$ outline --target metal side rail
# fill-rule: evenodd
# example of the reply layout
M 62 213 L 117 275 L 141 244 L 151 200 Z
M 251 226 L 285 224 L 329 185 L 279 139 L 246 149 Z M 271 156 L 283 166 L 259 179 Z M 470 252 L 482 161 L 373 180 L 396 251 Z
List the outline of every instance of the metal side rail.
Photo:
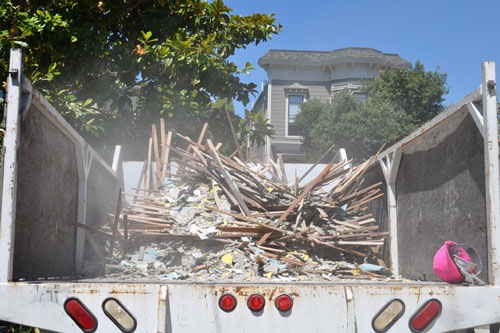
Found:
M 252 285 L 230 284 L 175 284 L 61 283 L 16 283 L 0 284 L 0 309 L 5 314 L 5 309 L 11 309 L 0 319 L 38 327 L 57 332 L 139 332 L 143 333 L 190 332 L 253 332 L 261 330 L 295 332 L 410 332 L 410 327 L 417 332 L 444 332 L 491 324 L 500 320 L 496 309 L 500 293 L 500 288 L 491 286 L 480 287 L 460 286 L 441 284 L 319 284 L 270 284 Z M 252 311 L 248 301 L 255 295 L 260 295 L 264 301 L 260 311 Z M 278 309 L 280 302 L 289 307 L 286 311 Z M 233 298 L 235 302 L 225 300 L 226 296 Z M 290 297 L 291 302 L 280 297 Z

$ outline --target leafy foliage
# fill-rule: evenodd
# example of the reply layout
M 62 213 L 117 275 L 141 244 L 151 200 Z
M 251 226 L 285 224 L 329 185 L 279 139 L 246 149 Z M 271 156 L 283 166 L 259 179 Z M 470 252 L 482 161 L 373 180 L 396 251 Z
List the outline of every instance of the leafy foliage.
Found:
M 251 112 L 248 110 L 245 111 L 245 118 L 250 122 L 251 126 L 247 131 L 242 130 L 246 137 L 248 136 L 251 145 L 262 146 L 265 142 L 265 137 L 272 137 L 275 133 L 274 126 L 269 123 L 269 119 L 265 115 L 264 110 L 260 110 L 256 112 Z
M 240 69 L 229 59 L 239 49 L 263 42 L 279 32 L 281 26 L 276 24 L 273 14 L 236 15 L 220 0 L 209 1 L 195 0 L 182 1 L 176 0 L 110 1 L 77 0 L 54 1 L 48 0 L 22 1 L 8 0 L 0 3 L 0 75 L 6 77 L 8 66 L 8 51 L 13 47 L 25 48 L 25 74 L 48 98 L 72 125 L 89 139 L 99 137 L 104 146 L 114 144 L 118 141 L 143 139 L 151 123 L 157 122 L 160 116 L 167 118 L 167 125 L 187 135 L 195 135 L 210 112 L 210 104 L 219 98 L 234 99 L 247 103 L 250 95 L 256 92 L 256 84 L 241 82 L 239 75 L 253 69 L 250 63 Z
M 392 105 L 396 109 L 404 111 L 407 115 L 412 117 L 414 124 L 419 125 L 433 118 L 446 108 L 443 103 L 444 97 L 449 91 L 446 85 L 447 77 L 447 73 L 442 73 L 429 71 L 425 71 L 424 65 L 418 60 L 412 68 L 404 69 L 396 69 L 384 72 L 378 77 L 368 82 L 365 86 L 365 91 L 373 102 L 386 102 Z
M 434 72 L 425 72 L 423 65 L 418 62 L 414 67 L 404 70 L 394 70 L 383 73 L 380 77 L 366 83 L 365 90 L 369 95 L 368 102 L 360 102 L 348 92 L 342 92 L 334 96 L 332 103 L 323 103 L 317 100 L 311 100 L 304 103 L 295 121 L 303 127 L 304 147 L 307 155 L 312 158 L 317 158 L 333 144 L 340 148 L 346 148 L 349 155 L 356 160 L 362 160 L 368 158 L 384 145 L 392 144 L 435 116 L 444 109 L 443 100 L 443 94 L 447 93 L 446 82 L 446 74 Z

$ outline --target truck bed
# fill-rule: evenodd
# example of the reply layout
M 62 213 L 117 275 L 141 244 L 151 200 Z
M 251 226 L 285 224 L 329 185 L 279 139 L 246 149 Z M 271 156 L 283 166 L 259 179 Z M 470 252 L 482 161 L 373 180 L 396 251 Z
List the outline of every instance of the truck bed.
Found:
M 140 246 L 111 257 L 109 250 L 109 237 L 99 233 L 102 229 L 113 225 L 115 217 L 120 214 L 119 200 L 125 187 L 118 158 L 109 166 L 64 120 L 43 96 L 28 83 L 23 86 L 22 110 L 20 122 L 17 160 L 11 161 L 17 169 L 15 208 L 15 246 L 12 250 L 12 279 L 25 281 L 70 276 L 87 276 L 108 273 L 119 279 L 119 269 L 125 268 L 135 253 L 140 252 Z M 488 217 L 487 197 L 489 181 L 485 172 L 485 159 L 487 151 L 483 138 L 483 129 L 479 127 L 477 117 L 483 105 L 481 90 L 477 89 L 411 135 L 370 160 L 363 171 L 364 186 L 369 187 L 380 182 L 383 195 L 369 202 L 366 212 L 374 217 L 379 231 L 390 233 L 376 257 L 370 259 L 370 263 L 390 267 L 393 275 L 415 280 L 439 280 L 433 273 L 431 264 L 434 254 L 444 241 L 450 239 L 474 247 L 482 259 L 485 268 L 480 277 L 487 281 L 490 273 L 487 246 Z M 341 271 L 340 275 L 352 275 L 365 260 L 345 260 L 326 257 L 330 271 Z M 186 272 L 161 271 L 164 263 L 150 262 L 145 267 L 142 261 L 139 272 L 151 274 L 150 266 L 159 265 L 160 276 L 173 280 L 187 276 Z M 307 253 L 292 248 L 290 262 L 297 261 L 299 270 L 309 261 L 316 261 L 315 269 L 322 266 L 317 257 L 303 260 Z M 272 256 L 265 259 L 272 267 L 262 273 L 261 267 L 252 269 L 254 276 L 268 278 L 281 269 L 283 263 L 272 264 Z M 199 272 L 207 271 L 206 251 L 202 250 L 189 260 L 200 263 L 187 265 Z M 241 237 L 237 242 L 233 239 L 227 240 L 225 260 L 237 260 Z M 213 280 L 223 279 L 241 268 L 224 266 Z M 290 277 L 294 280 L 308 279 L 307 275 L 299 272 Z M 152 241 L 140 245 L 158 251 L 157 245 Z M 334 275 L 321 274 L 319 280 L 337 279 Z M 116 240 L 113 245 L 126 247 L 130 245 Z M 260 234 L 249 241 L 256 243 L 263 238 Z M 168 245 L 179 253 L 180 246 Z M 124 225 L 118 231 L 123 239 Z M 225 253 L 217 252 L 221 256 L 214 258 L 220 261 Z M 210 279 L 207 275 L 191 278 Z M 237 274 L 237 280 L 246 280 Z M 13 185 L 7 179 L 4 184 Z M 318 252 L 326 250 L 314 248 Z

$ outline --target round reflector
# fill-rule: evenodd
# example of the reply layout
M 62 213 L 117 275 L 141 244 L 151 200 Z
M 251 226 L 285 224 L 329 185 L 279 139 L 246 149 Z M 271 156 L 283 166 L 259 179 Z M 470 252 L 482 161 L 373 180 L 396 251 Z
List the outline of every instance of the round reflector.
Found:
M 275 301 L 275 305 L 278 310 L 282 312 L 284 312 L 288 311 L 292 308 L 293 304 L 293 299 L 287 294 L 283 294 L 279 296 L 278 296 Z
M 247 303 L 247 305 L 250 310 L 256 312 L 260 311 L 264 308 L 265 304 L 265 300 L 263 296 L 258 294 L 253 294 L 248 298 Z
M 372 326 L 375 332 L 380 333 L 385 332 L 404 314 L 405 308 L 404 303 L 399 299 L 393 299 L 385 305 L 382 308 L 374 317 L 372 321 Z
M 85 332 L 94 332 L 97 328 L 97 320 L 93 314 L 85 307 L 81 301 L 75 298 L 68 298 L 64 304 L 64 308 L 66 312 L 75 323 Z
M 223 294 L 219 299 L 219 306 L 222 310 L 226 312 L 230 312 L 234 310 L 235 309 L 237 305 L 237 301 L 235 297 L 233 295 L 229 294 Z
M 434 321 L 440 314 L 442 309 L 442 305 L 440 301 L 436 299 L 431 299 L 418 309 L 415 313 L 411 318 L 409 324 L 410 328 L 412 332 L 422 332 L 428 328 L 430 324 L 434 322 Z
M 117 300 L 112 298 L 109 298 L 104 301 L 102 305 L 104 313 L 116 324 L 121 331 L 126 332 L 133 332 L 136 328 L 136 320 L 126 308 Z

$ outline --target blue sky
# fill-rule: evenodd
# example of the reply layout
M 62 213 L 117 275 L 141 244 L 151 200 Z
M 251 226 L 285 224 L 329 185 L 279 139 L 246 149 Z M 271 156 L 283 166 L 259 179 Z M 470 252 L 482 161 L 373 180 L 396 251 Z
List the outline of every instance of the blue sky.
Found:
M 305 1 L 283 0 L 225 0 L 226 5 L 233 9 L 233 14 L 248 15 L 252 13 L 274 13 L 278 23 L 283 25 L 282 31 L 267 42 L 257 46 L 251 45 L 243 50 L 238 50 L 232 60 L 241 67 L 247 62 L 253 63 L 254 70 L 242 77 L 243 81 L 256 83 L 260 89 L 261 84 L 267 77 L 266 73 L 258 64 L 258 59 L 271 49 L 328 51 L 348 47 L 370 47 L 385 53 L 396 53 L 413 64 L 418 60 L 423 63 L 427 71 L 437 71 L 449 74 L 447 82 L 450 92 L 445 97 L 445 105 L 453 104 L 480 85 L 482 80 L 481 65 L 485 61 L 496 61 L 497 75 L 500 71 L 500 1 L 496 0 L 475 1 L 471 0 L 421 0 L 417 1 L 403 0 L 309 0 Z M 235 104 L 236 112 L 242 116 L 243 105 Z M 255 96 L 246 108 L 250 108 Z

